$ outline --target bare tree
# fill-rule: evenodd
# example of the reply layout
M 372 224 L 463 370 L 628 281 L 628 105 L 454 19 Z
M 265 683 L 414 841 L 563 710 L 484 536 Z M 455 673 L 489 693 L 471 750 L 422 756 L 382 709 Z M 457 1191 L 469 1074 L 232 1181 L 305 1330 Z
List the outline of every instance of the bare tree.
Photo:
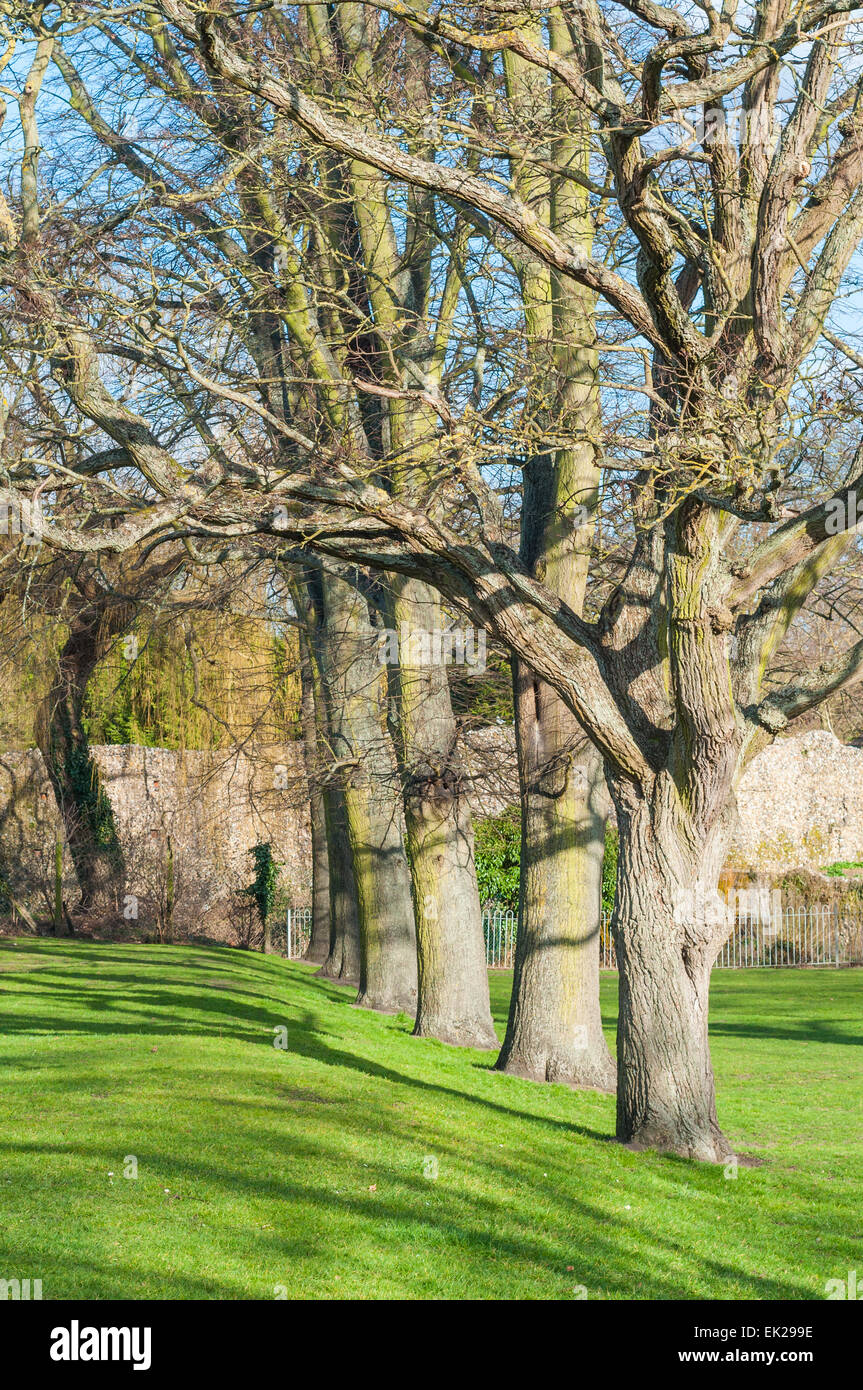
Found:
M 861 676 L 863 641 L 782 686 L 769 684 L 771 661 L 816 586 L 857 544 L 861 454 L 836 490 L 799 507 L 786 488 L 802 393 L 821 339 L 863 232 L 857 75 L 851 60 L 858 9 L 845 3 L 757 4 L 745 14 L 630 4 L 608 12 L 591 0 L 564 16 L 572 48 L 561 54 L 533 19 L 479 9 L 469 30 L 460 16 L 404 8 L 306 7 L 299 13 L 163 0 L 146 14 L 152 49 L 131 63 L 157 89 L 197 103 L 200 136 L 191 163 L 146 156 L 113 128 L 74 75 L 62 33 L 40 29 L 38 62 L 55 57 L 84 120 L 135 186 L 107 220 L 92 217 L 91 242 L 105 245 L 123 220 L 179 248 L 170 283 L 119 307 L 102 283 L 87 282 L 104 318 L 87 314 L 48 251 L 59 211 L 40 222 L 35 139 L 28 138 L 19 204 L 8 212 L 3 277 L 13 331 L 42 364 L 46 389 L 106 434 L 150 492 L 107 498 L 111 475 L 96 465 L 69 478 L 54 459 L 34 478 L 14 469 L 0 493 L 32 525 L 39 496 L 51 489 L 42 537 L 63 549 L 123 551 L 143 538 L 258 537 L 288 558 L 309 547 L 334 560 L 373 566 L 434 587 L 497 637 L 559 695 L 603 757 L 620 831 L 620 869 L 613 927 L 620 970 L 618 1138 L 715 1161 L 730 1151 L 717 1122 L 707 1034 L 710 965 L 727 928 L 715 889 L 734 818 L 734 786 L 754 748 Z M 531 258 L 598 298 L 597 351 L 616 367 L 604 390 L 639 396 L 639 417 L 628 431 L 603 429 L 603 471 L 630 488 L 628 565 L 598 613 L 582 615 L 513 552 L 484 468 L 515 442 L 507 407 L 521 383 L 500 381 L 466 401 L 463 369 L 436 381 L 390 341 L 393 375 L 370 381 L 355 372 L 328 315 L 345 291 L 309 249 L 321 246 L 320 210 L 331 160 L 371 170 L 394 202 L 425 194 L 435 207 L 454 209 L 499 260 Z M 375 64 L 412 53 L 417 37 L 434 52 L 443 114 L 436 128 L 403 98 L 375 105 L 370 82 L 333 80 L 309 59 L 308 25 L 344 30 L 364 24 Z M 118 399 L 109 364 L 134 349 L 171 388 L 177 411 L 194 394 L 225 405 L 244 449 L 171 445 L 165 431 Z M 508 51 L 529 62 L 588 125 L 592 147 L 588 172 L 557 161 L 543 135 L 507 121 L 497 57 Z M 600 255 L 554 230 L 499 170 L 513 155 L 586 188 L 606 246 Z M 400 402 L 427 431 L 420 491 L 393 483 L 403 453 L 386 430 L 372 448 L 363 395 Z M 245 306 L 188 258 L 184 226 L 220 250 L 224 272 L 247 287 Z M 236 261 L 221 201 L 229 184 L 263 241 Z M 257 355 L 231 353 L 233 326 L 264 303 L 274 322 Z M 130 51 L 109 7 L 86 5 L 68 16 L 99 27 L 98 46 Z M 226 350 L 213 362 L 200 353 L 205 322 L 222 325 Z M 93 521 L 77 528 L 58 504 L 73 489 Z M 261 403 L 261 381 L 276 382 L 291 409 Z M 227 92 L 238 141 L 225 134 Z M 545 423 L 546 447 L 555 447 L 554 420 Z

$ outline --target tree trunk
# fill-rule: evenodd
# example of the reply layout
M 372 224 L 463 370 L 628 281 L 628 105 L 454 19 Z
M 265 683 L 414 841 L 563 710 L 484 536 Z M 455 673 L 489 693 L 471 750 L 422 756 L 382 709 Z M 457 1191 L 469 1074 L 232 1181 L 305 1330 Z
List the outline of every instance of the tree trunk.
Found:
M 414 1034 L 465 1047 L 496 1048 L 498 1043 L 491 1016 L 482 916 L 475 870 L 473 828 L 459 752 L 446 667 L 432 641 L 425 645 L 422 638 L 443 632 L 443 616 L 438 593 L 416 581 L 397 582 L 393 609 L 398 645 L 398 663 L 390 667 L 397 708 L 396 742 L 403 784 L 406 828 L 417 927 L 418 997 Z M 422 660 L 423 649 L 431 660 Z
M 602 1032 L 598 998 L 602 859 L 604 848 L 603 773 L 595 757 L 587 752 L 577 723 L 554 692 L 522 661 L 512 660 L 522 813 L 519 920 L 513 988 L 506 1036 L 498 1066 L 509 1073 L 607 1090 L 614 1085 L 614 1066 Z M 531 458 L 524 470 L 520 552 L 524 563 L 578 615 L 583 612 L 600 479 L 598 445 L 602 430 L 593 295 L 584 288 L 533 260 L 520 271 L 524 312 L 538 411 L 553 412 L 562 436 L 570 436 L 570 446 Z M 583 112 L 574 113 L 559 79 L 546 80 L 522 57 L 508 52 L 502 59 L 508 95 L 515 108 L 538 109 L 547 105 L 555 159 L 560 169 L 590 171 L 590 132 Z M 558 234 L 590 255 L 593 229 L 588 199 L 577 181 L 546 176 L 523 163 L 514 163 L 511 175 L 519 191 Z M 555 11 L 548 16 L 549 48 L 571 61 L 572 33 L 564 17 Z
M 329 909 L 330 921 L 328 954 L 318 974 L 345 984 L 359 985 L 361 969 L 359 905 L 343 795 L 339 785 L 331 784 L 324 789 L 323 797 L 326 820 L 326 837 L 328 856 Z
M 618 886 L 612 925 L 619 971 L 617 1138 L 637 1149 L 652 1148 L 702 1160 L 724 1162 L 733 1151 L 718 1125 L 708 1037 L 708 998 L 711 966 L 729 929 L 728 913 L 716 887 L 729 840 L 725 821 L 700 847 L 686 842 L 671 813 L 677 793 L 666 794 L 667 774 L 662 774 L 650 802 L 620 780 L 614 790 L 620 840 Z
M 417 1000 L 417 953 L 410 875 L 404 848 L 400 791 L 391 741 L 383 722 L 382 675 L 377 634 L 370 621 L 367 601 L 353 586 L 324 571 L 320 576 L 324 615 L 324 653 L 329 721 L 333 738 L 333 754 L 340 773 L 359 907 L 361 961 L 358 1005 L 386 1012 L 415 1012 Z
M 330 890 L 326 816 L 321 780 L 318 725 L 313 673 L 306 632 L 300 629 L 301 714 L 303 733 L 305 767 L 309 790 L 312 863 L 312 923 L 309 944 L 303 959 L 321 965 L 329 958 L 331 942 Z M 320 693 L 317 703 L 321 703 Z
M 310 792 L 310 815 L 312 858 L 312 926 L 309 943 L 304 959 L 321 965 L 328 957 L 330 945 L 330 891 L 326 820 L 323 795 L 319 787 L 311 787 Z
M 501 1070 L 539 1080 L 607 1090 L 614 1088 L 615 1068 L 602 1031 L 599 1003 L 599 965 L 602 867 L 607 798 L 601 760 L 558 695 L 521 661 L 513 657 L 516 729 L 522 814 L 519 921 L 513 987 L 506 1036 L 498 1065 Z M 553 460 L 538 456 L 525 468 L 520 551 L 525 564 L 559 594 L 575 613 L 582 610 L 593 529 L 597 473 L 594 449 L 588 445 L 559 452 Z M 585 370 L 586 383 L 570 380 L 562 394 L 574 418 L 589 418 L 595 392 L 590 370 Z M 568 314 L 558 310 L 568 328 L 564 342 L 581 342 L 589 326 L 571 305 Z
M 602 870 L 607 799 L 602 763 L 552 689 L 536 679 L 523 662 L 514 661 L 517 741 L 522 808 L 519 917 L 511 1008 L 498 1069 L 537 1081 L 559 1082 L 609 1091 L 615 1088 L 615 1066 L 602 1030 L 599 1002 L 599 963 Z
M 123 857 L 117 835 L 113 811 L 93 760 L 82 716 L 87 683 L 113 632 L 128 625 L 128 612 L 118 605 L 114 611 L 115 625 L 100 607 L 89 607 L 70 618 L 70 633 L 60 654 L 56 676 L 35 717 L 35 736 L 57 801 L 81 893 L 80 909 L 95 913 L 117 913 L 123 889 Z

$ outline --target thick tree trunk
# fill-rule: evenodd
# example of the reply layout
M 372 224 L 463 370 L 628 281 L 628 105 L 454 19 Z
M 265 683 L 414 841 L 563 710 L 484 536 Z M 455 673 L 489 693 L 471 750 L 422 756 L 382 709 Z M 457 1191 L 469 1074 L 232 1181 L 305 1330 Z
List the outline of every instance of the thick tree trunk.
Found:
M 348 832 L 344 797 L 339 786 L 331 784 L 324 788 L 323 798 L 326 821 L 326 840 L 328 855 L 329 912 L 330 918 L 328 953 L 318 974 L 344 984 L 359 985 L 361 970 L 360 929 L 359 910 L 352 852 Z
M 723 1162 L 732 1151 L 718 1124 L 708 1037 L 708 1002 L 711 965 L 729 929 L 726 907 L 717 891 L 718 875 L 729 841 L 725 822 L 699 847 L 686 843 L 670 812 L 677 795 L 664 796 L 665 774 L 661 775 L 651 805 L 620 781 L 615 791 L 620 839 L 617 895 L 612 925 L 619 970 L 617 1137 L 634 1148 L 654 1148 L 695 1159 Z
M 320 807 L 323 817 L 323 837 L 316 835 L 316 813 L 313 805 L 313 943 L 316 957 L 324 944 L 319 975 L 356 988 L 360 979 L 360 935 L 358 899 L 341 777 L 330 772 L 333 742 L 326 675 L 331 661 L 325 623 L 324 602 L 319 566 L 309 566 L 301 576 L 288 572 L 287 576 L 294 602 L 302 623 L 300 631 L 304 739 L 307 771 L 311 765 L 310 779 L 314 796 L 316 780 L 320 795 Z M 325 866 L 318 859 L 321 837 L 326 857 Z M 324 883 L 327 889 L 325 902 L 321 900 Z
M 331 944 L 331 925 L 329 865 L 324 797 L 321 785 L 321 759 L 319 753 L 318 715 L 316 710 L 315 681 L 306 632 L 300 629 L 301 714 L 303 733 L 305 767 L 309 790 L 312 863 L 312 922 L 309 944 L 303 959 L 321 965 L 329 958 Z M 323 703 L 319 692 L 317 703 Z
M 506 1035 L 498 1068 L 533 1079 L 607 1090 L 614 1088 L 615 1067 L 602 1031 L 599 1003 L 599 963 L 602 866 L 607 797 L 601 760 L 558 695 L 523 662 L 513 658 L 513 670 L 522 819 L 520 902 L 514 981 Z M 535 457 L 525 469 L 520 552 L 525 563 L 578 612 L 582 609 L 593 530 L 597 472 L 593 447 L 587 444 L 549 458 Z M 562 395 L 575 420 L 591 420 L 596 399 L 590 362 L 582 363 L 583 383 L 576 373 Z M 558 305 L 563 342 L 580 343 L 590 329 L 578 306 Z
M 598 998 L 602 860 L 604 839 L 602 771 L 589 753 L 583 765 L 573 758 L 583 743 L 577 724 L 557 696 L 522 661 L 513 661 L 522 817 L 520 908 L 513 990 L 505 1042 L 498 1065 L 504 1070 L 538 1079 L 606 1089 L 614 1085 L 614 1066 L 602 1033 Z M 525 321 L 542 411 L 554 410 L 562 435 L 570 435 L 570 447 L 532 458 L 525 469 L 521 524 L 521 558 L 535 576 L 556 592 L 575 614 L 583 611 L 600 478 L 597 442 L 602 436 L 593 298 L 590 292 L 534 261 L 521 272 Z M 504 56 L 504 71 L 510 100 L 529 109 L 548 102 L 549 128 L 556 132 L 553 146 L 559 166 L 589 172 L 590 140 L 587 122 L 573 114 L 559 81 L 540 82 L 534 67 L 515 54 Z M 547 179 L 535 170 L 518 163 L 512 170 L 515 185 L 559 234 L 589 254 L 594 230 L 584 189 L 572 180 Z M 547 21 L 550 49 L 571 59 L 572 37 L 564 17 L 554 12 Z
M 608 800 L 601 761 L 551 688 L 536 679 L 524 664 L 515 660 L 516 725 L 522 807 L 519 923 L 510 1013 L 498 1069 L 531 1079 L 613 1091 L 616 1068 L 603 1034 L 599 1004 L 599 961 L 602 865 Z
M 429 663 L 418 660 L 424 646 L 420 634 L 441 634 L 444 618 L 437 592 L 415 581 L 397 582 L 393 614 L 399 640 L 398 663 L 390 668 L 397 710 L 396 742 L 404 791 L 405 820 L 416 917 L 418 961 L 418 1001 L 414 1034 L 466 1047 L 496 1048 L 498 1044 L 491 1015 L 481 909 L 475 871 L 473 829 L 457 742 L 457 733 L 445 663 L 435 660 L 435 643 L 428 643 Z
M 415 1013 L 417 998 L 416 940 L 410 874 L 404 848 L 400 789 L 391 740 L 383 722 L 383 691 L 378 636 L 370 621 L 367 601 L 353 586 L 325 571 L 320 576 L 324 615 L 324 647 L 328 710 L 336 765 L 340 772 L 359 908 L 361 958 L 358 1004 L 381 1011 Z
M 330 897 L 329 866 L 324 799 L 320 788 L 313 787 L 310 791 L 310 819 L 312 858 L 312 926 L 308 948 L 304 958 L 311 962 L 321 964 L 328 958 L 330 946 Z
M 70 634 L 60 654 L 56 678 L 38 710 L 35 722 L 35 736 L 57 801 L 81 893 L 80 909 L 94 913 L 117 913 L 123 889 L 124 864 L 112 810 L 90 750 L 82 714 L 88 681 L 113 632 L 124 628 L 128 623 L 129 611 L 118 606 L 113 610 L 114 624 L 100 607 L 87 608 L 70 619 Z

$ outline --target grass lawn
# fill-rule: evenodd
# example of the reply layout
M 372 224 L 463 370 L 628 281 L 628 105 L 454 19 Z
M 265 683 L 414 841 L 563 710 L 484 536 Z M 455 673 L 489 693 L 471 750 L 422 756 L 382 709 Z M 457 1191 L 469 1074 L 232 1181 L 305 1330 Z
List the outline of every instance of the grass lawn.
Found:
M 270 1299 L 280 1285 L 289 1297 L 514 1297 L 571 1299 L 578 1285 L 592 1298 L 823 1298 L 825 1281 L 862 1267 L 861 1216 L 863 1209 L 863 970 L 715 972 L 711 1031 L 721 1121 L 738 1150 L 762 1160 L 729 1181 L 721 1169 L 650 1154 L 635 1155 L 613 1144 L 614 1098 L 516 1080 L 491 1071 L 493 1056 L 410 1038 L 410 1021 L 356 1010 L 349 992 L 313 978 L 311 967 L 227 950 L 22 940 L 0 942 L 0 1278 L 42 1278 L 44 1298 Z M 495 1018 L 502 1029 L 511 977 L 493 975 Z M 603 1012 L 613 1041 L 617 977 L 603 979 Z M 274 1047 L 275 1029 L 288 1028 L 288 1051 Z M 137 1180 L 123 1177 L 128 1155 L 137 1158 Z

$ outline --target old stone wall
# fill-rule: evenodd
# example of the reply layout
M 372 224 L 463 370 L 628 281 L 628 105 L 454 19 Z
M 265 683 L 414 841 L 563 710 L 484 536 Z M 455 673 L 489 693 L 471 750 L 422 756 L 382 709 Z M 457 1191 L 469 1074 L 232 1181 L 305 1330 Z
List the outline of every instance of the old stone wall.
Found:
M 183 930 L 219 933 L 232 893 L 252 880 L 250 849 L 258 841 L 269 841 L 280 864 L 283 893 L 298 904 L 310 901 L 311 862 L 308 797 L 300 744 L 264 748 L 252 744 L 231 753 L 180 752 L 132 746 L 95 747 L 93 751 L 112 804 L 124 855 L 126 892 L 140 901 L 143 917 L 151 917 L 165 896 L 169 840 L 172 848 L 177 925 Z M 812 732 L 774 742 L 753 760 L 739 787 L 740 824 L 731 851 L 730 866 L 770 876 L 794 868 L 818 869 L 837 860 L 863 860 L 863 749 L 842 744 L 829 732 Z M 0 755 L 0 876 L 34 915 L 50 916 L 54 881 L 54 847 L 59 825 L 54 798 L 38 751 Z M 495 726 L 465 734 L 463 742 L 470 802 L 476 815 L 495 814 L 518 798 L 513 729 Z M 70 907 L 78 903 L 75 880 L 67 851 L 64 866 L 64 893 Z
M 800 735 L 776 740 L 755 757 L 745 771 L 738 789 L 739 822 L 730 851 L 730 867 L 751 870 L 770 876 L 796 867 L 816 870 L 834 862 L 863 860 L 863 748 L 843 744 L 828 731 L 811 731 Z M 473 776 L 474 800 L 481 813 L 492 814 L 518 797 L 513 730 L 504 727 L 484 729 L 472 735 L 467 759 Z
M 779 739 L 756 756 L 746 770 L 738 790 L 740 824 L 732 850 L 732 865 L 775 874 L 794 868 L 816 869 L 837 861 L 863 860 L 863 749 L 841 743 L 830 731 L 811 731 L 798 736 Z
M 300 745 L 265 748 L 254 746 L 225 754 L 120 746 L 95 746 L 92 751 L 112 805 L 124 860 L 124 894 L 117 911 L 152 918 L 168 889 L 169 860 L 172 864 L 176 924 L 180 929 L 204 931 L 222 923 L 232 891 L 250 883 L 254 869 L 249 851 L 256 842 L 269 841 L 281 869 L 283 891 L 297 901 L 308 901 L 311 889 L 310 837 L 307 793 Z M 54 846 L 59 824 L 55 800 L 38 751 L 0 756 L 0 874 L 30 910 L 47 915 L 53 894 Z M 65 857 L 64 887 L 70 907 L 76 904 L 75 881 L 67 850 Z

